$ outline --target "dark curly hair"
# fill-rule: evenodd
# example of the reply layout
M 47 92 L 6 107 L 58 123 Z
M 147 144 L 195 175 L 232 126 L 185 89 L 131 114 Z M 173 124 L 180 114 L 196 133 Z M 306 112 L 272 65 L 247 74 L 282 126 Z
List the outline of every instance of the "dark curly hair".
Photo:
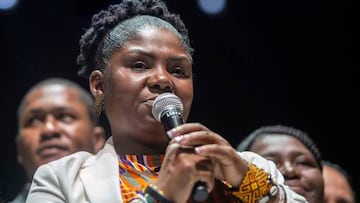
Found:
M 177 14 L 170 13 L 165 3 L 160 0 L 123 0 L 121 3 L 109 6 L 107 10 L 103 10 L 93 16 L 91 22 L 90 28 L 87 29 L 80 39 L 80 53 L 77 58 L 77 64 L 81 67 L 77 74 L 87 78 L 94 69 L 99 69 L 103 70 L 106 66 L 106 60 L 110 58 L 112 53 L 121 48 L 124 43 L 130 39 L 140 30 L 146 26 L 161 26 L 175 32 L 179 37 L 190 56 L 192 56 L 193 49 L 191 47 L 187 29 L 183 22 Z M 146 22 L 144 19 L 130 22 L 118 28 L 119 25 L 123 24 L 128 20 L 133 18 L 136 16 L 150 16 L 157 17 L 152 19 L 148 18 Z M 115 28 L 117 28 L 115 40 L 109 35 L 112 33 Z M 106 42 L 105 38 L 110 38 Z M 157 21 L 161 19 L 162 23 Z
M 272 125 L 268 126 L 263 126 L 257 129 L 251 133 L 241 141 L 237 147 L 237 151 L 245 151 L 250 150 L 254 143 L 256 139 L 260 137 L 265 135 L 278 134 L 282 134 L 292 136 L 294 137 L 304 144 L 311 152 L 314 156 L 317 162 L 320 169 L 322 170 L 322 160 L 320 151 L 313 140 L 308 136 L 308 134 L 303 131 L 300 130 L 293 127 L 281 125 Z

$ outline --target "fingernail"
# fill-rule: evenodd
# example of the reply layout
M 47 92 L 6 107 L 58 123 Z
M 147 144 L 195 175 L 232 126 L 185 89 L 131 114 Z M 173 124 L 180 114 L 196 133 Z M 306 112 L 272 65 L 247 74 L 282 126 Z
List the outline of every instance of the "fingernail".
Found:
M 180 143 L 184 138 L 184 136 L 180 135 L 182 136 L 177 136 L 174 138 L 177 143 Z
M 169 130 L 166 132 L 169 138 L 171 139 L 175 137 L 175 132 L 172 128 L 171 130 Z
M 172 130 L 168 130 L 166 133 L 170 139 L 174 138 L 174 132 Z
M 201 145 L 200 147 L 195 147 L 195 152 L 198 154 L 200 154 L 202 149 Z

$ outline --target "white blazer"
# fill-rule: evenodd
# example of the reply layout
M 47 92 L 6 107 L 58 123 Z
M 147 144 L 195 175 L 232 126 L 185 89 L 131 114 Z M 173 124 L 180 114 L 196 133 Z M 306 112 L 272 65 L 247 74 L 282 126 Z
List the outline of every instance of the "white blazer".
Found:
M 26 203 L 83 203 L 87 202 L 96 203 L 122 203 L 119 179 L 118 159 L 113 145 L 112 138 L 109 138 L 103 149 L 99 151 L 96 155 L 86 152 L 78 152 L 40 166 L 34 175 L 30 191 Z M 293 202 L 300 203 L 308 202 L 303 197 L 297 194 L 284 185 L 284 178 L 276 168 L 275 164 L 252 152 L 239 152 L 239 155 L 244 159 L 250 162 L 265 170 L 272 175 L 274 181 L 285 189 L 287 203 Z

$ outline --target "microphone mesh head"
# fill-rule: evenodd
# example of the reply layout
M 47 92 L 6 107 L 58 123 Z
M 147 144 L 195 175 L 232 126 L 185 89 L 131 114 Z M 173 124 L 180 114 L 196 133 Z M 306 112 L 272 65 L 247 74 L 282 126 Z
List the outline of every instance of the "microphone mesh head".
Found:
M 161 115 L 163 111 L 169 108 L 174 108 L 179 112 L 182 114 L 183 112 L 183 105 L 179 97 L 171 93 L 162 93 L 154 100 L 153 104 L 152 113 L 156 120 L 161 121 Z

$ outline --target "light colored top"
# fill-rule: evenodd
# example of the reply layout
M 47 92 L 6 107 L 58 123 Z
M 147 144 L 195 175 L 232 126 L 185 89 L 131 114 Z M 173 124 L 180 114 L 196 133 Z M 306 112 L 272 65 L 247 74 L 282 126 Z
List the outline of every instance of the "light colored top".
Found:
M 119 180 L 119 173 L 118 156 L 115 151 L 111 136 L 103 148 L 95 155 L 84 151 L 78 152 L 40 166 L 34 175 L 33 180 L 26 203 L 82 203 L 86 202 L 97 203 L 121 203 L 122 202 Z M 270 174 L 274 182 L 284 188 L 286 197 L 287 203 L 306 203 L 307 201 L 301 196 L 294 192 L 284 185 L 284 179 L 282 175 L 277 169 L 274 163 L 265 159 L 253 152 L 238 152 L 242 158 L 254 164 L 258 167 L 265 170 Z

